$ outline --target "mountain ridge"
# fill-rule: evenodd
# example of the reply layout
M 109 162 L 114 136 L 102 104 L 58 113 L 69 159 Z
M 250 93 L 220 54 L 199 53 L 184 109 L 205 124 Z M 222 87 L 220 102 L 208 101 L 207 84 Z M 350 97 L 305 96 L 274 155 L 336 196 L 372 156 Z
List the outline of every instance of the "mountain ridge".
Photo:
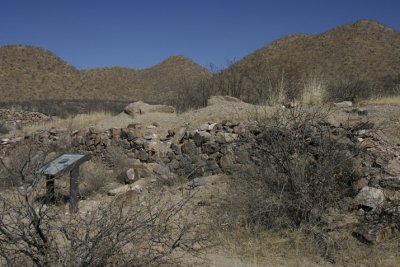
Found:
M 70 65 L 47 49 L 28 46 L 7 46 L 0 47 L 0 96 L 4 101 L 56 99 L 77 100 L 93 99 L 134 101 L 139 100 L 155 103 L 171 103 L 190 86 L 194 87 L 199 82 L 212 76 L 208 70 L 188 58 L 181 56 L 172 56 L 149 68 L 139 69 L 115 66 L 111 67 L 79 70 Z M 300 34 L 293 34 L 280 38 L 257 50 L 223 70 L 214 77 L 223 79 L 234 72 L 245 71 L 246 75 L 254 80 L 278 80 L 283 72 L 292 86 L 300 86 L 309 75 L 317 75 L 326 82 L 345 80 L 365 80 L 375 87 L 381 86 L 385 77 L 400 77 L 400 32 L 372 20 L 360 20 L 355 22 L 342 25 L 316 35 Z M 236 96 L 249 101 L 257 101 L 258 96 L 248 78 L 243 84 L 240 94 L 236 92 Z M 218 90 L 214 93 L 229 93 L 229 91 Z

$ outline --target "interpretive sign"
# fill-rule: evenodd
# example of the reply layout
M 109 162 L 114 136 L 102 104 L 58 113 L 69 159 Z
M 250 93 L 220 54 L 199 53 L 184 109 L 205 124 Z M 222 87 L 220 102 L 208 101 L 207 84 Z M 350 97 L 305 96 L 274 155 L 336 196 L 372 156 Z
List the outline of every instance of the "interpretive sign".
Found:
M 90 159 L 90 155 L 86 155 L 67 153 L 61 155 L 55 159 L 48 163 L 40 169 L 40 173 L 46 176 L 46 181 L 47 197 L 51 202 L 55 202 L 55 195 L 54 191 L 55 187 L 55 179 L 60 176 L 69 173 L 70 179 L 70 212 L 75 214 L 78 210 L 79 181 L 79 166 Z

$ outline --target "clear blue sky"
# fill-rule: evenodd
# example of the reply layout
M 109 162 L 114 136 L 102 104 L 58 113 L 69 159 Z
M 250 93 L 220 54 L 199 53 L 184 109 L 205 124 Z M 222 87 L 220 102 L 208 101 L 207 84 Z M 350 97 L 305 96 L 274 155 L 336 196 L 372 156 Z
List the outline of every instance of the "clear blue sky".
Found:
M 373 19 L 400 32 L 400 0 L 311 0 L 292 0 L 271 1 L 253 0 L 157 0 L 128 1 L 112 0 L 0 0 L 0 45 L 17 44 L 37 46 L 48 49 L 70 64 L 80 69 L 89 68 L 119 66 L 134 68 L 144 68 L 152 66 L 173 55 L 183 55 L 207 67 L 211 62 L 221 67 L 227 59 L 239 59 L 275 40 L 286 35 L 295 33 L 318 34 L 336 26 L 362 19 Z

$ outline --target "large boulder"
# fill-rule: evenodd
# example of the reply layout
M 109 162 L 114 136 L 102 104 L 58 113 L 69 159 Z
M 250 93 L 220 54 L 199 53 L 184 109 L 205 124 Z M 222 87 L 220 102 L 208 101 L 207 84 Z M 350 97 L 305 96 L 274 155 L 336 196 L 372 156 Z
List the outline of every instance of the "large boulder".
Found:
M 230 96 L 211 96 L 208 101 L 208 105 L 221 105 L 223 103 L 228 103 L 226 102 L 234 103 L 238 103 L 242 102 L 241 100 Z
M 171 106 L 165 105 L 151 105 L 140 101 L 129 104 L 126 108 L 125 106 L 124 112 L 129 115 L 132 116 L 140 115 L 150 113 L 168 113 L 172 114 L 175 113 L 175 108 Z

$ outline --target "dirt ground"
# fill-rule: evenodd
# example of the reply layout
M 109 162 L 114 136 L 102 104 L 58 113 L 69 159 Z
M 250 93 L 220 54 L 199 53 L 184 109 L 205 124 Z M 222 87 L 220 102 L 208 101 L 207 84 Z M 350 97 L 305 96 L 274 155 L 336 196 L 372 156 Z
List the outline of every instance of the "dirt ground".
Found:
M 218 122 L 223 120 L 244 121 L 252 121 L 270 117 L 275 111 L 283 107 L 256 106 L 228 97 L 213 97 L 208 106 L 197 110 L 191 110 L 182 114 L 151 112 L 133 116 L 123 113 L 101 121 L 94 126 L 103 130 L 114 128 L 124 128 L 132 124 L 142 124 L 148 132 L 161 136 L 166 135 L 169 130 L 176 130 L 183 126 L 187 127 L 192 130 L 198 128 L 204 124 Z M 235 267 L 250 266 L 258 267 L 263 266 L 380 266 L 373 262 L 359 264 L 351 260 L 346 264 L 333 265 L 327 262 L 319 256 L 296 254 L 296 249 L 291 248 L 279 254 L 275 253 L 275 248 L 262 247 L 265 240 L 265 246 L 277 244 L 284 241 L 277 240 L 273 242 L 267 238 L 258 240 L 250 239 L 245 243 L 232 244 L 235 242 L 227 239 L 227 246 L 217 249 L 212 249 L 207 253 L 205 266 L 231 266 Z M 366 122 L 373 122 L 385 135 L 394 146 L 400 144 L 400 105 L 381 105 L 372 106 L 341 108 L 333 107 L 329 109 L 329 120 L 332 124 L 337 125 L 354 120 L 362 120 Z M 198 202 L 213 199 L 224 187 L 223 179 L 215 179 L 220 182 L 211 182 L 205 186 L 200 188 L 194 200 Z M 104 195 L 96 195 L 80 202 L 80 211 L 85 212 L 97 206 Z M 169 197 L 178 195 L 181 185 L 167 190 Z M 263 251 L 261 257 L 257 251 L 249 252 L 254 248 L 259 249 L 261 247 Z M 245 250 L 247 255 L 239 255 L 238 250 Z M 394 262 L 388 261 L 386 266 L 396 266 Z M 188 263 L 188 266 L 199 266 L 194 264 Z M 65 210 L 69 210 L 66 205 Z

